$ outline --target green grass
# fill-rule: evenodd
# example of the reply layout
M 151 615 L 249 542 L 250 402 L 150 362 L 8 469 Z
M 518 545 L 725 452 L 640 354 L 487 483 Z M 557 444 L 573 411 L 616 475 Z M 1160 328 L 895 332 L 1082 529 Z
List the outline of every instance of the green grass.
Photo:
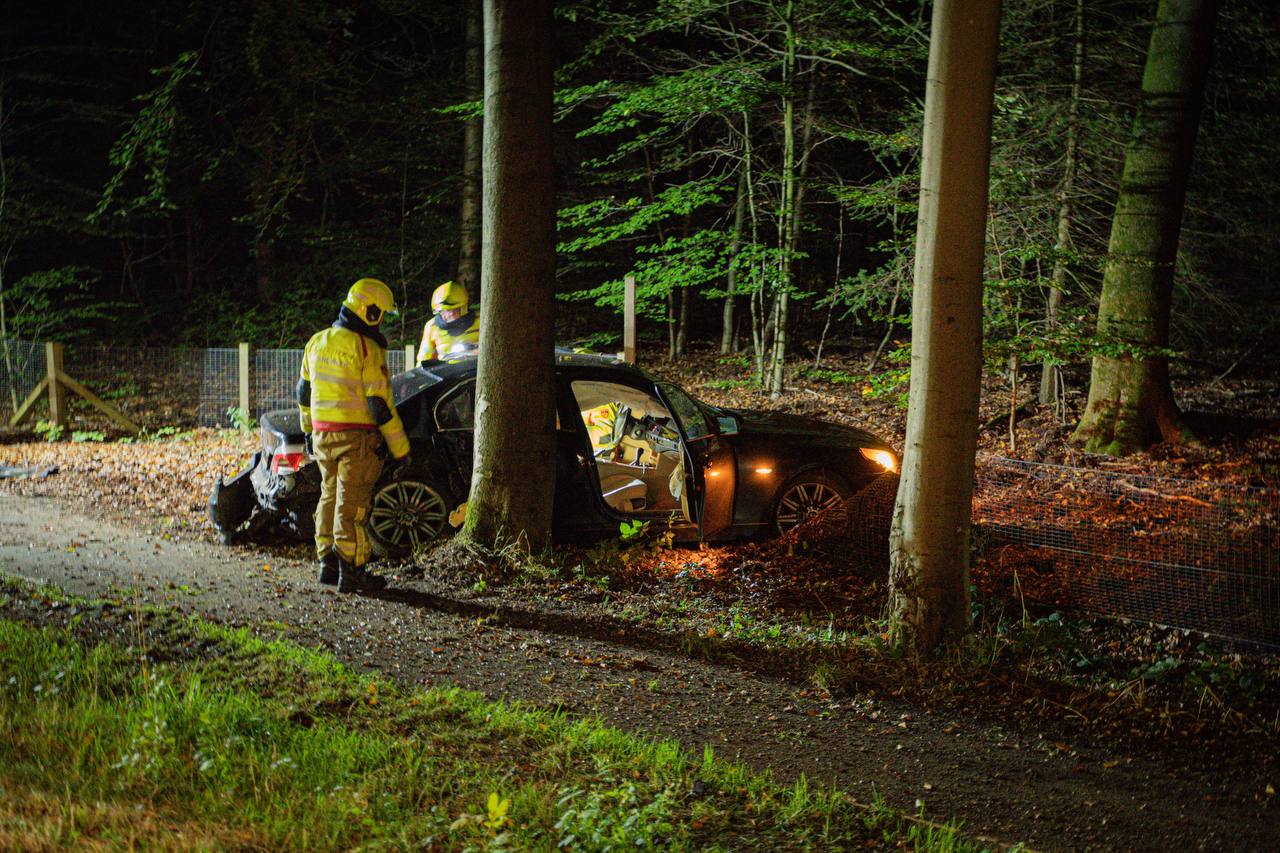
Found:
M 137 609 L 129 636 L 85 641 L 67 631 L 0 619 L 0 821 L 0 849 L 259 849 L 313 851 L 362 849 L 527 850 L 855 849 L 978 850 L 953 828 L 922 824 L 880 805 L 860 806 L 842 792 L 801 781 L 789 787 L 716 758 L 710 749 L 693 756 L 673 742 L 640 740 L 591 720 L 490 701 L 455 689 L 408 690 L 380 677 L 355 674 L 327 655 L 174 616 Z

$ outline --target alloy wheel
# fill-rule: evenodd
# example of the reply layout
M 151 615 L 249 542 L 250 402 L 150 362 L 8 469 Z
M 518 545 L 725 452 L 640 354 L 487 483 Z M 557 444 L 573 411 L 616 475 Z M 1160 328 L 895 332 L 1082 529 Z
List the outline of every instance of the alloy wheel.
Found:
M 780 533 L 788 531 L 819 513 L 842 505 L 844 499 L 842 494 L 826 482 L 820 480 L 799 482 L 788 487 L 780 497 L 775 515 L 775 525 Z
M 369 526 L 371 534 L 388 547 L 399 550 L 412 550 L 439 537 L 445 528 L 448 512 L 445 502 L 439 493 L 429 484 L 412 480 L 391 482 L 375 494 L 372 503 Z

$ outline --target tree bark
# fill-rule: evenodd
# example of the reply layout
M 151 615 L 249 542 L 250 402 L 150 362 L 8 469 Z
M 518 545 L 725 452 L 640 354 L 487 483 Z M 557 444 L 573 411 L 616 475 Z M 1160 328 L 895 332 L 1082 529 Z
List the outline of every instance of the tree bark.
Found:
M 735 303 L 735 293 L 737 278 L 737 265 L 736 260 L 742 241 L 747 190 L 746 185 L 748 168 L 745 163 L 739 173 L 735 203 L 734 223 L 728 254 L 728 267 L 726 277 L 726 293 L 722 317 L 722 337 L 720 351 L 722 355 L 727 355 L 737 350 Z
M 466 288 L 472 299 L 476 297 L 481 274 L 481 204 L 482 186 L 481 175 L 483 116 L 467 119 L 464 127 L 459 235 L 459 255 L 456 282 Z M 465 69 L 466 98 L 479 101 L 484 95 L 483 38 L 483 12 L 481 0 L 466 0 Z
M 552 0 L 485 0 L 485 83 L 483 191 L 484 231 L 482 262 L 480 357 L 476 386 L 475 447 L 470 501 L 462 538 L 488 546 L 512 543 L 529 550 L 540 550 L 549 544 L 555 475 L 553 326 L 555 258 L 555 209 L 552 128 Z
M 1079 111 L 1083 74 L 1085 45 L 1084 38 L 1084 0 L 1076 0 L 1074 19 L 1074 48 L 1073 77 L 1068 116 L 1066 148 L 1064 158 L 1064 173 L 1058 196 L 1059 204 L 1054 266 L 1051 275 L 1051 289 L 1047 299 L 1046 326 L 1050 331 L 1057 326 L 1060 308 L 1066 285 L 1067 262 L 1066 253 L 1071 243 L 1071 228 L 1074 186 L 1077 165 L 1079 126 Z M 1039 402 L 1043 405 L 1057 405 L 1063 397 L 1062 374 L 1059 364 L 1047 359 L 1042 363 Z
M 771 399 L 779 399 L 784 389 L 785 350 L 787 343 L 786 328 L 789 291 L 791 287 L 795 229 L 793 225 L 796 201 L 795 116 L 795 94 L 793 90 L 796 64 L 796 36 L 794 28 L 794 4 L 788 0 L 784 13 L 784 47 L 782 73 L 783 105 L 783 159 L 778 220 L 780 257 L 779 291 L 775 315 L 777 319 L 768 367 L 767 386 Z
M 969 631 L 968 569 L 970 520 L 982 352 L 982 282 L 993 88 L 1000 5 L 998 0 L 937 0 L 934 5 L 927 82 L 913 308 L 912 360 L 906 442 L 890 540 L 890 608 L 893 642 L 914 657 L 928 656 L 942 643 L 956 641 Z
M 1195 443 L 1195 436 L 1184 423 L 1169 382 L 1167 354 L 1174 268 L 1187 183 L 1199 119 L 1217 9 L 1215 0 L 1160 0 L 1144 69 L 1142 98 L 1127 151 L 1110 237 L 1097 325 L 1099 339 L 1115 353 L 1093 357 L 1088 406 L 1072 438 L 1090 451 L 1119 455 L 1142 450 L 1161 440 L 1176 443 Z

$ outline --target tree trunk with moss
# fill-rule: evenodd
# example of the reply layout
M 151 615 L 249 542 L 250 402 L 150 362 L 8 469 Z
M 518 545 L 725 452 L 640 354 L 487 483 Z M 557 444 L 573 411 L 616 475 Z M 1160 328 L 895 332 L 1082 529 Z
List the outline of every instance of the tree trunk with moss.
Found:
M 482 258 L 480 359 L 476 384 L 475 445 L 471 494 L 462 539 L 490 547 L 514 543 L 526 550 L 539 551 L 549 543 L 555 476 L 553 324 L 554 317 L 555 215 L 552 110 L 553 50 L 551 0 L 485 0 L 485 83 L 483 191 L 484 231 Z
M 994 76 L 1000 5 L 998 0 L 936 0 L 933 9 L 925 111 L 913 306 L 911 378 L 905 448 L 890 540 L 890 611 L 894 643 L 912 656 L 923 657 L 967 634 L 970 624 L 968 589 L 969 538 L 982 354 L 982 284 Z
M 1142 99 L 1126 155 L 1119 196 L 1113 218 L 1097 326 L 1103 353 L 1094 356 L 1087 408 L 1072 438 L 1090 451 L 1119 455 L 1142 450 L 1157 442 L 1188 443 L 1196 441 L 1175 403 L 1169 379 L 1167 358 L 1173 277 L 1188 177 L 1197 131 L 1217 9 L 1215 0 L 1160 0 L 1144 69 Z

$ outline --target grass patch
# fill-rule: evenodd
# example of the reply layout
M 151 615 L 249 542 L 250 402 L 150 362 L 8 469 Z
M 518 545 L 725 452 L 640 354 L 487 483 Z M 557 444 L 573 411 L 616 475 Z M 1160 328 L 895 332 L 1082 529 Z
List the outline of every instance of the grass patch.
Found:
M 82 619 L 74 631 L 0 619 L 0 834 L 0 849 L 258 849 L 314 851 L 362 849 L 538 850 L 896 849 L 978 850 L 952 827 L 929 826 L 877 804 L 859 805 L 842 792 L 801 781 L 789 787 L 716 758 L 710 749 L 693 756 L 672 741 L 642 741 L 589 719 L 488 701 L 455 689 L 412 690 L 346 669 L 329 655 L 140 607 L 129 629 Z

